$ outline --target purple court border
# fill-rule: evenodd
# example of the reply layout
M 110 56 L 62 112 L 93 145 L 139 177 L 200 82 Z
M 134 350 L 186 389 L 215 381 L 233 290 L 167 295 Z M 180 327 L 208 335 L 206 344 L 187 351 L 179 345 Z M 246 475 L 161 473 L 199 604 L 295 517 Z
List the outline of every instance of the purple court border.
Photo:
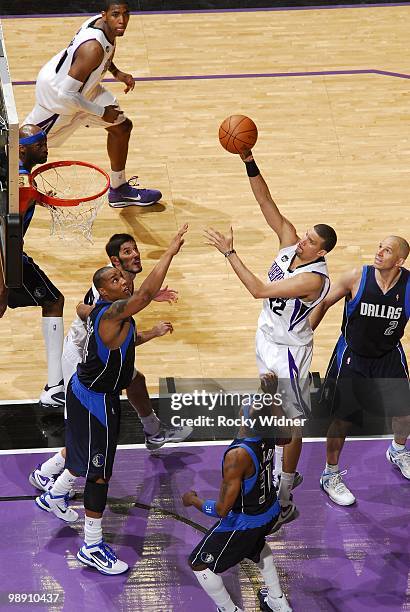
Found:
M 189 14 L 216 13 L 258 12 L 265 11 L 298 11 L 321 10 L 333 10 L 340 9 L 363 8 L 387 7 L 410 6 L 410 2 L 398 2 L 396 3 L 360 4 L 324 5 L 304 7 L 270 7 L 262 8 L 222 9 L 181 10 L 155 11 L 131 11 L 131 15 L 151 15 L 174 14 Z M 0 19 L 43 18 L 57 18 L 82 16 L 87 17 L 97 13 L 93 12 L 91 13 L 38 14 L 0 15 Z
M 135 77 L 135 82 L 172 81 L 205 80 L 228 79 L 259 78 L 274 78 L 295 77 L 318 76 L 348 75 L 363 74 L 375 74 L 384 76 L 388 76 L 405 79 L 410 79 L 410 74 L 374 69 L 350 69 L 345 70 L 332 70 L 316 71 L 300 72 L 278 73 L 254 73 L 232 74 L 191 75 L 182 75 L 150 77 Z M 35 81 L 32 80 L 28 81 L 13 81 L 13 86 L 28 85 L 34 85 Z M 102 82 L 116 82 L 116 79 L 110 78 Z

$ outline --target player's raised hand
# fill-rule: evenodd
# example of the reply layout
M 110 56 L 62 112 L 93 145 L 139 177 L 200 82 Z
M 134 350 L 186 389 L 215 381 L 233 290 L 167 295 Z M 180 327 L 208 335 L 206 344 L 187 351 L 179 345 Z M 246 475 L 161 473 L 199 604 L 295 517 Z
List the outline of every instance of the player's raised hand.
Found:
M 161 321 L 158 324 L 153 327 L 153 333 L 154 331 L 156 337 L 160 337 L 165 335 L 168 333 L 173 333 L 173 326 L 171 322 L 167 322 Z
M 109 105 L 105 107 L 104 112 L 102 119 L 108 123 L 114 123 L 122 112 L 116 105 Z
M 176 303 L 178 300 L 178 291 L 172 289 L 168 289 L 168 286 L 165 287 L 160 289 L 158 293 L 156 295 L 154 299 L 154 301 L 159 302 L 168 302 L 169 304 Z
M 204 230 L 204 235 L 207 240 L 206 244 L 213 246 L 218 249 L 221 253 L 225 253 L 233 249 L 233 230 L 231 226 L 229 236 L 226 236 L 219 232 L 211 228 Z
M 131 74 L 125 73 L 119 70 L 118 71 L 115 76 L 116 80 L 117 80 L 125 84 L 126 86 L 123 93 L 127 94 L 128 92 L 133 90 L 135 86 L 135 82 L 134 78 Z
M 169 251 L 173 256 L 177 254 L 181 248 L 184 243 L 184 237 L 183 239 L 184 234 L 188 231 L 188 224 L 184 224 L 180 229 L 176 235 L 171 242 L 168 248 Z
M 188 507 L 193 505 L 193 499 L 198 497 L 197 492 L 192 490 L 187 492 L 182 495 L 182 500 L 184 507 Z
M 241 153 L 240 154 L 241 159 L 244 161 L 250 161 L 252 158 L 253 160 L 253 154 L 251 149 L 243 149 Z

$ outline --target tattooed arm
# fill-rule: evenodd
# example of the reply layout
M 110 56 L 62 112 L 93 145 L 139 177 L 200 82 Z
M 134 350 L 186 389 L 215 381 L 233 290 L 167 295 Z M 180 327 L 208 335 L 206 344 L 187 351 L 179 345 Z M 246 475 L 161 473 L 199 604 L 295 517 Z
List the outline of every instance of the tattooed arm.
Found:
M 254 468 L 252 460 L 249 454 L 242 448 L 234 448 L 226 453 L 223 466 L 223 479 L 220 488 L 219 496 L 215 507 L 217 515 L 221 517 L 227 516 L 232 508 L 240 492 L 242 480 L 252 475 Z M 193 506 L 202 511 L 205 500 L 200 498 L 195 491 L 189 491 L 183 495 L 182 499 L 185 506 Z

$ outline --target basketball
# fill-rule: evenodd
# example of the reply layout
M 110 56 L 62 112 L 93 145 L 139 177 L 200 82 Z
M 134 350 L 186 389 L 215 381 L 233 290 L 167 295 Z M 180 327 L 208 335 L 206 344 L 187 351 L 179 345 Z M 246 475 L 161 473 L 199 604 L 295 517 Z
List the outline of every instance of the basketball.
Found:
M 219 139 L 222 146 L 225 149 L 229 152 L 235 154 L 240 154 L 243 150 L 250 149 L 257 143 L 258 131 L 256 125 L 249 117 L 242 115 L 231 115 L 223 121 L 219 128 Z

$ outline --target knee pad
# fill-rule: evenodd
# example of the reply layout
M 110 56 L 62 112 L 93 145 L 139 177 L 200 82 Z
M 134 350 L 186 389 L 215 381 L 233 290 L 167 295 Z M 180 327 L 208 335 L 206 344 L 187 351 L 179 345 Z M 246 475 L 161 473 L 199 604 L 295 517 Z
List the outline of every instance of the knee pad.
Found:
M 108 483 L 97 483 L 91 480 L 87 479 L 84 490 L 84 505 L 85 509 L 93 511 L 93 512 L 102 513 L 104 512 L 106 506 L 108 490 Z

